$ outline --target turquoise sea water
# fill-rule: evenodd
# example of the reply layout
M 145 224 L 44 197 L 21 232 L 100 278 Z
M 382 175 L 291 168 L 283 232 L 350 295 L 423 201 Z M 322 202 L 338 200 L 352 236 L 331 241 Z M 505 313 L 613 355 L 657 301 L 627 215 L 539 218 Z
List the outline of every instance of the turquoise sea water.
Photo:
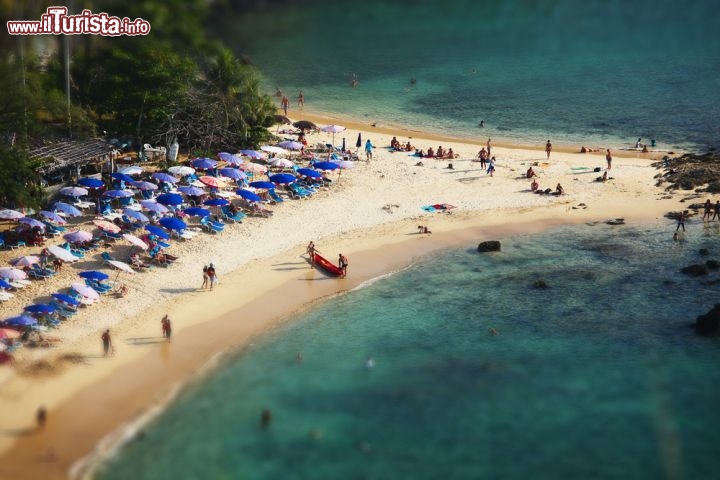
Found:
M 633 145 L 639 136 L 647 143 L 654 138 L 663 149 L 718 147 L 720 139 L 720 31 L 717 27 L 720 5 L 714 0 L 688 0 L 680 3 L 668 0 L 399 0 L 387 1 L 310 0 L 299 2 L 266 2 L 267 7 L 255 12 L 230 17 L 212 29 L 262 70 L 266 91 L 271 94 L 278 86 L 291 97 L 290 118 L 301 118 L 295 100 L 300 89 L 304 90 L 307 107 L 370 123 L 407 125 L 412 128 L 467 137 L 491 138 L 522 144 L 544 144 L 549 137 L 558 144 L 618 147 Z M 357 89 L 349 87 L 353 73 L 359 79 Z M 481 119 L 485 121 L 485 129 L 476 127 Z
M 186 388 L 173 405 L 101 468 L 99 479 L 387 479 L 488 478 L 517 479 L 594 478 L 599 479 L 716 478 L 720 462 L 716 452 L 720 439 L 720 345 L 717 338 L 699 338 L 688 325 L 717 301 L 717 283 L 683 277 L 677 269 L 699 260 L 698 248 L 709 247 L 715 259 L 720 255 L 720 230 L 693 226 L 683 245 L 672 241 L 667 227 L 586 225 L 504 240 L 501 253 L 479 255 L 473 248 L 449 250 L 422 261 L 404 271 L 334 299 L 298 316 L 225 360 L 216 372 Z M 274 417 L 268 429 L 260 428 L 260 412 L 267 407 Z M 542 277 L 551 288 L 535 289 L 532 284 Z M 365 368 L 367 357 L 374 359 L 374 368 Z M 295 363 L 296 352 L 302 352 L 303 362 Z

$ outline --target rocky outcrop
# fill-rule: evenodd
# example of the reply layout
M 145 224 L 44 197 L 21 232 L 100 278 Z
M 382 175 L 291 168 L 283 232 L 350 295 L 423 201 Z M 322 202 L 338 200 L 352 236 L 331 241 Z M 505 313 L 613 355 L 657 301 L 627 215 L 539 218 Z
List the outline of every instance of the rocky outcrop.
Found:
M 710 311 L 703 315 L 698 316 L 696 319 L 695 328 L 697 333 L 703 335 L 712 335 L 717 333 L 720 326 L 720 303 L 714 306 Z
M 699 251 L 699 255 L 704 256 L 706 256 L 710 254 L 709 249 L 705 248 L 701 248 Z
M 709 267 L 705 264 L 694 264 L 686 267 L 681 268 L 681 272 L 688 275 L 693 276 L 701 276 L 709 274 Z
M 482 253 L 489 252 L 495 252 L 501 250 L 501 245 L 500 241 L 483 241 L 478 246 L 478 252 Z
M 720 262 L 719 262 L 716 260 L 713 259 L 711 260 L 706 261 L 705 265 L 711 270 L 716 270 L 720 269 Z
M 720 191 L 720 153 L 709 153 L 705 154 L 686 154 L 680 157 L 674 158 L 665 157 L 662 161 L 654 163 L 653 166 L 666 170 L 658 184 L 669 183 L 667 190 L 692 190 L 697 188 L 706 186 L 706 191 L 710 193 L 716 193 Z

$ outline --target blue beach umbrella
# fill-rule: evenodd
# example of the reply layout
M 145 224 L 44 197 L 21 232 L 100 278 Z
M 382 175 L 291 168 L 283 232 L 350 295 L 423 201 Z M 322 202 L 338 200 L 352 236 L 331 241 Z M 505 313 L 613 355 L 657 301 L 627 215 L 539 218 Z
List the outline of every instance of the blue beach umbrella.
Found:
M 304 145 L 302 143 L 295 141 L 283 141 L 278 144 L 279 147 L 284 148 L 290 150 L 298 150 L 302 149 Z
M 11 317 L 4 320 L 3 324 L 9 326 L 30 326 L 37 325 L 38 321 L 34 318 L 28 315 L 21 315 L 19 316 Z
M 279 174 L 275 174 L 269 176 L 270 181 L 276 184 L 289 184 L 294 183 L 298 179 L 293 175 L 285 173 L 281 173 Z
M 48 304 L 34 304 L 25 307 L 23 311 L 37 314 L 50 315 L 56 312 L 56 307 Z
M 239 180 L 247 178 L 246 174 L 240 170 L 235 168 L 223 168 L 219 170 L 219 174 L 224 177 L 230 178 L 234 180 Z
M 42 230 L 46 228 L 45 224 L 36 219 L 28 217 L 24 217 L 17 220 L 19 221 L 17 222 L 25 224 L 31 227 L 36 227 Z
M 156 172 L 152 174 L 152 178 L 160 182 L 170 183 L 174 183 L 173 184 L 178 182 L 177 178 L 167 173 L 161 172 Z
M 138 181 L 134 182 L 131 183 L 134 187 L 144 191 L 157 190 L 158 186 L 157 185 L 150 182 L 142 181 Z
M 218 162 L 214 160 L 207 158 L 199 158 L 192 161 L 191 163 L 194 168 L 201 170 L 206 170 L 215 168 Z
M 181 231 L 187 229 L 187 224 L 181 220 L 177 218 L 173 217 L 164 217 L 159 220 L 159 223 L 164 227 L 171 230 Z
M 12 285 L 5 280 L 1 278 L 0 279 L 0 288 L 5 289 L 9 289 L 13 288 Z
M 128 190 L 109 190 L 103 193 L 103 197 L 112 198 L 128 198 L 133 196 L 134 194 L 132 191 Z
M 243 198 L 251 202 L 259 202 L 263 199 L 260 196 L 255 193 L 248 190 L 241 189 L 236 191 L 237 194 Z
M 263 189 L 273 189 L 277 186 L 274 183 L 266 181 L 256 181 L 254 182 L 250 182 L 249 185 L 250 186 L 254 188 Z
M 79 179 L 77 183 L 83 187 L 93 189 L 97 189 L 101 188 L 105 186 L 105 184 L 102 180 L 88 177 Z
M 105 273 L 98 271 L 90 270 L 88 271 L 82 271 L 78 273 L 79 276 L 86 279 L 95 280 L 100 281 L 108 279 L 110 277 Z
M 191 207 L 186 209 L 182 212 L 190 216 L 199 216 L 203 217 L 208 216 L 212 213 L 208 210 L 203 208 L 195 207 Z
M 221 152 L 217 154 L 217 157 L 221 160 L 230 163 L 235 163 L 237 158 L 236 156 L 227 152 Z
M 62 202 L 57 202 L 52 206 L 56 210 L 62 212 L 73 217 L 81 216 L 82 212 L 78 209 L 72 205 Z
M 123 181 L 127 183 L 130 183 L 135 181 L 136 180 L 128 175 L 121 173 L 117 172 L 111 174 L 111 177 L 117 180 Z
M 141 206 L 147 209 L 147 210 L 162 214 L 163 213 L 167 213 L 169 210 L 163 205 L 154 200 L 144 200 L 140 202 Z
M 159 195 L 156 199 L 157 202 L 164 205 L 179 205 L 183 203 L 183 199 L 181 195 L 177 194 L 167 193 Z
M 131 208 L 127 208 L 123 210 L 123 212 L 127 217 L 137 220 L 141 222 L 149 222 L 149 218 L 142 213 L 138 211 L 130 209 Z
M 193 186 L 180 186 L 177 190 L 184 194 L 190 196 L 199 196 L 203 195 L 207 193 L 203 189 Z
M 146 231 L 163 239 L 168 239 L 171 237 L 170 236 L 166 231 L 159 227 L 155 225 L 146 225 L 145 227 Z
M 312 165 L 313 169 L 324 171 L 332 171 L 338 168 L 339 168 L 338 164 L 331 162 L 317 162 Z
M 312 178 L 322 178 L 322 174 L 315 170 L 308 168 L 298 168 L 297 173 L 303 176 L 309 177 Z
M 215 206 L 219 207 L 229 205 L 229 201 L 223 198 L 212 198 L 214 199 L 209 199 L 203 202 L 204 205 L 211 206 Z
M 74 298 L 68 295 L 60 293 L 55 293 L 51 295 L 51 296 L 61 303 L 62 303 L 69 306 L 76 307 L 80 305 L 80 302 Z
M 46 219 L 52 222 L 59 224 L 65 224 L 66 220 L 57 214 L 57 213 L 49 211 L 40 211 L 39 214 Z
M 265 158 L 265 154 L 262 152 L 255 150 L 241 150 L 238 152 L 242 155 L 250 157 L 250 158 L 261 159 Z
M 59 190 L 59 194 L 66 196 L 79 197 L 88 195 L 88 190 L 84 188 L 80 187 L 64 187 Z

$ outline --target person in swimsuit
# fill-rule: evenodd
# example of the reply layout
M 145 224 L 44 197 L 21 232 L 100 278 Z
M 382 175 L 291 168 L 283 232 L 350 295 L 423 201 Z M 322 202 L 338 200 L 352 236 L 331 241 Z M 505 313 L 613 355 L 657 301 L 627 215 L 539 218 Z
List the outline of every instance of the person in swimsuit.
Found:
M 548 138 L 545 148 L 546 154 L 547 156 L 547 160 L 548 158 L 549 160 L 552 149 L 552 145 L 549 139 Z

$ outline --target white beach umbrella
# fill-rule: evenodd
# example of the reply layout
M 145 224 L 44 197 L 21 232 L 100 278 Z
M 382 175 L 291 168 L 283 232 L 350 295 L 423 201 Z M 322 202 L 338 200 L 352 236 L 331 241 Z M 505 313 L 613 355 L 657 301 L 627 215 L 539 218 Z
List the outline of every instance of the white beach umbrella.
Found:
M 52 255 L 61 260 L 65 262 L 74 262 L 80 259 L 74 255 L 69 251 L 59 246 L 55 245 L 47 246 L 47 249 Z
M 338 133 L 343 131 L 346 130 L 346 127 L 338 125 L 329 125 L 319 129 L 327 133 L 332 133 L 333 137 L 333 140 L 332 143 L 334 147 L 335 141 L 335 133 Z
M 0 278 L 3 278 L 11 280 L 23 280 L 27 278 L 27 274 L 22 270 L 17 268 L 9 267 L 2 267 L 0 270 Z
M 0 219 L 4 219 L 15 220 L 25 217 L 25 214 L 22 213 L 14 210 L 4 209 L 5 210 L 0 210 Z
M 120 261 L 114 260 L 109 260 L 108 263 L 119 270 L 123 271 L 124 272 L 132 274 L 137 273 L 133 270 L 129 264 Z
M 267 163 L 270 165 L 276 167 L 287 168 L 291 168 L 295 165 L 294 164 L 291 160 L 285 158 L 279 157 L 277 157 L 272 159 Z
M 261 150 L 269 153 L 282 154 L 288 153 L 287 150 L 277 146 L 263 146 L 262 145 Z
M 183 165 L 179 166 L 175 166 L 168 168 L 168 172 L 169 172 L 174 175 L 178 175 L 182 176 L 189 175 L 195 173 L 195 169 L 191 167 Z
M 133 165 L 134 166 L 130 166 L 120 169 L 119 172 L 120 173 L 127 175 L 138 175 L 144 172 L 142 167 Z

